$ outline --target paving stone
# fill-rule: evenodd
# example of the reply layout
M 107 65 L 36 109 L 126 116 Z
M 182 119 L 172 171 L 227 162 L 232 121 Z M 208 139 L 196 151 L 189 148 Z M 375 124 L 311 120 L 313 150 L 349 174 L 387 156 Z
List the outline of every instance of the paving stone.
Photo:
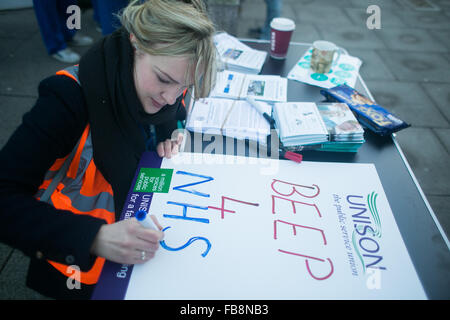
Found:
M 19 46 L 14 52 L 0 62 L 0 74 L 6 75 L 6 77 L 0 77 L 0 94 L 16 95 L 37 96 L 37 89 L 40 82 L 47 77 L 53 75 L 58 71 L 71 65 L 57 61 L 49 56 L 39 36 L 34 36 L 33 38 Z M 74 48 L 75 51 L 81 54 L 87 50 L 87 48 Z
M 300 4 L 296 3 L 291 5 L 295 11 L 297 19 L 303 24 L 312 24 L 316 26 L 323 25 L 333 25 L 348 26 L 352 26 L 353 24 L 350 18 L 346 15 L 344 10 L 340 8 L 334 7 L 326 7 L 304 6 Z
M 23 43 L 23 40 L 19 39 L 9 38 L 3 38 L 5 39 L 0 39 L 0 62 L 10 56 L 13 56 L 18 47 Z
M 437 41 L 431 37 L 429 32 L 427 30 L 415 28 L 400 28 L 390 27 L 381 29 L 377 34 L 384 42 L 389 49 L 396 50 L 421 51 L 432 52 L 447 52 L 448 50 L 447 46 L 441 41 Z M 450 36 L 450 30 L 447 31 L 448 35 Z M 440 33 L 436 32 L 436 35 L 441 35 Z
M 22 10 L 14 10 L 0 11 L 0 19 L 1 23 L 0 34 L 0 39 L 14 39 L 27 40 L 39 33 L 39 30 L 36 18 L 33 9 L 24 9 Z M 20 22 L 20 27 L 18 27 L 18 22 Z
M 449 123 L 442 115 L 438 108 L 434 104 L 418 83 L 409 82 L 411 83 L 390 81 L 366 81 L 367 86 L 378 104 L 379 104 L 403 120 L 409 123 L 413 126 L 426 127 L 448 127 Z
M 443 54 L 444 58 L 449 62 L 450 62 L 450 53 L 446 53 L 448 54 Z
M 329 40 L 335 43 L 339 46 L 345 48 L 346 50 L 357 49 L 383 49 L 387 47 L 384 44 L 376 35 L 377 30 L 370 30 L 366 28 L 355 28 L 355 26 L 327 25 L 316 25 L 317 28 L 322 36 L 324 40 Z
M 0 95 L 0 114 L 3 114 L 0 118 L 0 148 L 2 148 L 9 138 L 13 132 L 18 126 L 21 123 L 23 114 L 32 108 L 34 104 L 36 99 L 31 97 L 18 97 L 4 96 Z
M 320 7 L 345 7 L 350 6 L 350 0 L 342 0 L 338 1 L 332 0 L 283 0 L 283 4 L 286 3 L 295 3 L 295 4 L 307 7 L 315 7 L 313 6 Z M 251 0 L 254 1 L 259 1 L 257 0 Z
M 257 0 L 253 1 L 243 1 L 241 11 L 239 17 L 239 22 L 237 28 L 237 37 L 245 39 L 256 38 L 260 36 L 250 32 L 250 29 L 260 28 L 264 25 L 265 21 L 265 2 L 262 0 Z M 281 15 L 284 17 L 289 18 L 295 21 L 296 19 L 295 14 L 290 4 L 283 2 L 282 13 Z M 292 41 L 296 41 L 294 39 L 298 29 L 298 25 L 292 36 Z M 261 10 L 264 10 L 264 15 L 261 15 Z
M 445 147 L 448 153 L 450 154 L 450 129 L 444 129 L 438 128 L 440 129 L 434 129 L 434 131 L 440 140 L 441 142 Z
M 389 10 L 398 9 L 402 9 L 403 7 L 395 0 L 350 0 L 350 3 L 351 7 L 364 8 L 366 8 L 371 5 L 378 5 L 382 11 L 382 15 L 384 9 Z
M 11 254 L 13 249 L 7 245 L 2 243 L 0 243 L 0 271 L 1 271 L 4 265 L 5 265 Z
M 257 37 L 258 35 L 251 32 L 250 33 L 250 29 L 259 28 L 263 25 L 264 21 L 260 19 L 240 18 L 239 25 L 238 23 L 236 37 L 240 39 L 253 39 Z
M 450 196 L 435 196 L 429 195 L 431 196 L 427 196 L 427 200 L 432 208 L 434 213 L 447 237 L 450 238 Z
M 397 0 L 400 4 L 404 6 L 405 10 L 413 11 L 418 12 L 439 12 L 441 9 L 435 4 L 433 0 Z
M 7 300 L 21 299 L 30 300 L 48 300 L 48 298 L 34 291 L 26 286 L 26 276 L 29 263 L 29 258 L 19 251 L 15 250 L 0 275 L 0 300 Z
M 423 83 L 421 84 L 430 97 L 436 104 L 443 114 L 448 121 L 450 121 L 450 84 L 436 83 Z
M 360 68 L 359 72 L 362 77 L 364 81 L 371 80 L 394 80 L 395 78 L 394 76 L 384 63 L 376 51 L 372 50 L 358 49 L 350 49 L 349 52 L 350 55 L 360 58 L 363 62 Z
M 434 134 L 431 129 L 423 128 L 408 128 L 397 133 L 397 139 L 424 193 L 428 195 L 450 195 L 450 164 L 450 158 L 447 151 Z
M 436 29 L 450 29 L 449 17 L 444 14 L 445 13 L 440 12 L 416 11 L 403 10 L 398 12 L 399 17 L 407 26 L 415 28 Z
M 448 49 L 447 52 L 450 50 L 450 29 L 430 29 L 426 31 L 431 35 L 432 39 L 433 38 L 441 45 L 445 46 Z M 449 18 L 449 24 L 450 22 L 450 16 Z
M 0 77 L 0 94 L 8 94 L 21 95 L 36 96 L 39 82 L 46 77 L 53 74 L 58 70 L 67 66 L 67 64 L 63 64 L 48 56 L 45 48 L 39 35 L 35 35 L 32 39 L 23 43 L 13 54 L 0 62 L 0 74 L 7 75 L 4 77 Z
M 450 8 L 449 10 L 445 10 L 443 11 L 446 16 L 449 17 L 450 17 Z
M 437 53 L 401 51 L 383 50 L 378 50 L 379 54 L 398 80 L 407 81 L 428 82 L 433 81 L 450 83 L 450 64 L 442 55 Z
M 256 19 L 264 22 L 266 17 L 266 5 L 264 1 L 265 0 L 249 1 L 245 0 L 241 5 L 241 8 L 239 24 L 243 22 L 248 19 Z M 296 17 L 290 2 L 283 1 L 282 4 L 281 16 L 295 20 Z
M 317 30 L 315 26 L 308 24 L 301 24 L 296 27 L 296 29 L 293 34 L 292 37 L 291 41 L 296 42 L 312 43 L 317 40 L 321 39 L 321 36 Z
M 439 8 L 443 9 L 447 8 L 450 9 L 450 1 L 446 0 L 432 0 L 432 3 L 439 7 Z
M 383 29 L 394 27 L 405 27 L 405 25 L 399 18 L 395 12 L 395 10 L 382 10 L 380 19 L 381 25 L 379 26 Z M 366 27 L 366 22 L 370 15 L 366 11 L 366 7 L 359 8 L 345 8 L 345 12 L 349 15 L 355 26 L 359 26 L 363 28 Z

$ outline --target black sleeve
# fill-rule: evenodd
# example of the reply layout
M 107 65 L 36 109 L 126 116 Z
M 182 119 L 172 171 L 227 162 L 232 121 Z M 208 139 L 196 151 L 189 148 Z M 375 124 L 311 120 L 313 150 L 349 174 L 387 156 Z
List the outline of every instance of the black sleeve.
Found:
M 43 180 L 45 174 L 57 158 L 62 158 L 69 154 L 80 137 L 87 123 L 87 112 L 81 89 L 75 81 L 65 76 L 52 76 L 42 81 L 39 86 L 39 96 L 33 108 L 23 116 L 22 123 L 12 135 L 0 153 L 0 241 L 20 250 L 29 256 L 36 256 L 38 252 L 43 253 L 43 258 L 67 264 L 69 260 L 82 269 L 90 268 L 92 257 L 88 251 L 103 221 L 86 215 L 77 215 L 68 211 L 58 210 L 48 204 L 37 200 L 34 196 Z

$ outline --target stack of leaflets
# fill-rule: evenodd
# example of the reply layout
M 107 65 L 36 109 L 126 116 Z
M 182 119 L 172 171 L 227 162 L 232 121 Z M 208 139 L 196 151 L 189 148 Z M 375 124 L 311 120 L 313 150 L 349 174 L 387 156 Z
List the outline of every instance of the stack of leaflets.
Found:
M 280 140 L 284 147 L 291 147 L 293 146 L 318 144 L 326 142 L 329 140 L 329 135 L 324 122 L 315 103 L 311 102 L 288 102 L 286 103 L 275 103 L 274 108 L 274 117 Z
M 316 105 L 325 124 L 331 141 L 322 144 L 322 146 L 317 150 L 324 151 L 351 152 L 357 152 L 358 148 L 365 142 L 364 137 L 364 130 L 357 120 L 350 108 L 344 103 L 323 103 Z
M 225 69 L 235 71 L 246 73 L 258 74 L 261 70 L 267 56 L 267 52 L 253 49 L 240 41 L 236 38 L 226 33 L 219 33 L 214 36 L 214 42 L 218 51 L 218 53 Z
M 186 126 L 187 130 L 194 132 L 217 135 L 222 135 L 238 139 L 247 139 L 259 142 L 265 146 L 267 143 L 267 138 L 270 133 L 270 125 L 264 117 L 253 107 L 246 100 L 235 100 L 209 97 L 209 98 L 200 99 L 194 103 L 188 115 Z M 271 114 L 271 106 L 264 102 L 259 102 L 260 107 L 268 114 Z
M 285 102 L 287 99 L 287 78 L 283 78 L 279 76 L 271 75 L 254 75 L 225 70 L 225 71 L 217 73 L 217 82 L 210 96 L 213 97 L 220 97 L 234 99 L 246 99 L 247 97 L 251 97 L 256 100 L 279 102 Z

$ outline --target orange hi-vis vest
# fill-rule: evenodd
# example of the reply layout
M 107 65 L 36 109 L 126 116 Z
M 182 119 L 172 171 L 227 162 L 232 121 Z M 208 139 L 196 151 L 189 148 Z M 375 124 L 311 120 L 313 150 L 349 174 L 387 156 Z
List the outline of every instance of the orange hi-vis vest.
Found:
M 58 184 L 48 200 L 56 209 L 68 210 L 76 214 L 88 215 L 105 220 L 108 224 L 115 223 L 115 215 L 113 193 L 111 185 L 106 181 L 101 173 L 96 167 L 93 160 L 93 154 L 92 143 L 89 123 L 85 129 L 76 147 L 75 154 L 69 167 L 66 173 Z M 105 261 L 103 257 L 97 257 L 92 268 L 88 271 L 84 272 L 80 272 L 80 282 L 86 284 L 91 285 L 97 283 L 99 277 Z M 36 196 L 39 200 L 69 156 L 63 158 L 57 159 L 47 172 Z M 73 269 L 67 265 L 49 260 L 46 260 L 56 269 L 67 277 L 73 276 Z M 78 66 L 74 66 L 67 69 L 59 71 L 55 74 L 61 75 L 65 75 L 73 79 L 79 84 L 78 75 Z

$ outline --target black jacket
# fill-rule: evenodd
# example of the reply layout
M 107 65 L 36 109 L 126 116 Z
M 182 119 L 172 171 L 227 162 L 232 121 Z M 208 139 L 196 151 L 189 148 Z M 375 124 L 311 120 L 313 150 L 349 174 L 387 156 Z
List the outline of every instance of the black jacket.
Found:
M 89 270 L 95 258 L 89 252 L 94 239 L 104 220 L 85 215 L 76 215 L 68 211 L 57 210 L 49 204 L 38 201 L 34 197 L 47 171 L 57 158 L 63 158 L 71 152 L 81 135 L 87 124 L 87 112 L 81 88 L 73 79 L 62 76 L 52 76 L 42 81 L 39 86 L 39 96 L 34 107 L 24 115 L 22 123 L 13 134 L 0 153 L 0 240 L 10 246 L 19 249 L 31 258 L 27 281 L 28 286 L 44 295 L 56 298 L 89 298 L 94 287 L 82 284 L 80 289 L 69 290 L 66 284 L 68 279 L 47 263 L 46 259 L 69 265 L 78 265 L 83 272 Z M 171 120 L 166 124 L 156 128 L 161 141 L 169 137 L 176 121 Z

